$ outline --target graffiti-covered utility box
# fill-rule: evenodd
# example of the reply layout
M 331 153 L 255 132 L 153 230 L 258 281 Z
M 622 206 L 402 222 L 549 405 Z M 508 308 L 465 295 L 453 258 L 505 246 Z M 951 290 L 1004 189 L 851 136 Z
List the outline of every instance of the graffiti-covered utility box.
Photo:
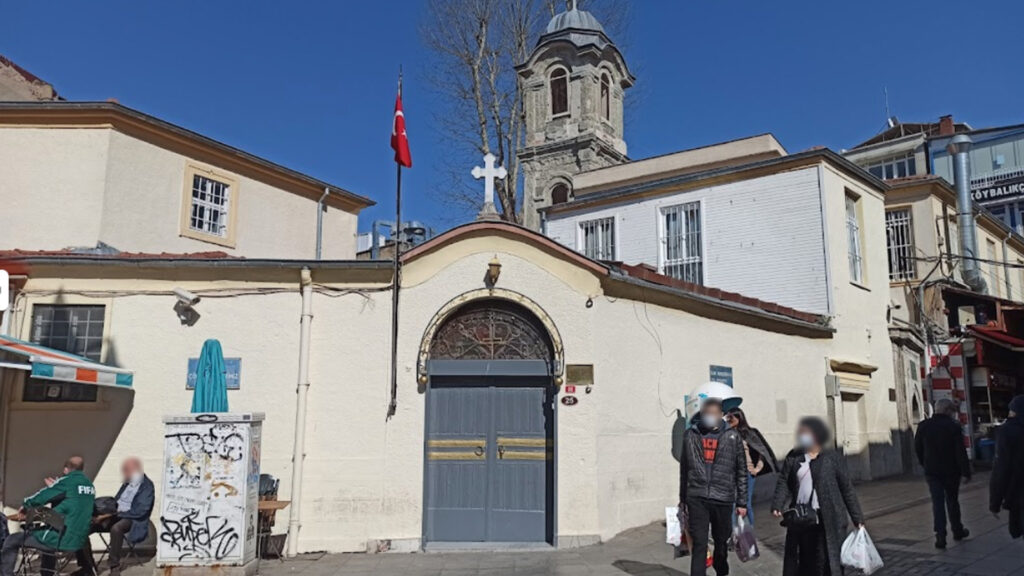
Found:
M 164 418 L 164 453 L 156 568 L 156 573 L 180 572 L 186 574 L 219 573 L 252 574 L 256 567 L 257 519 L 262 413 L 245 414 L 194 414 Z

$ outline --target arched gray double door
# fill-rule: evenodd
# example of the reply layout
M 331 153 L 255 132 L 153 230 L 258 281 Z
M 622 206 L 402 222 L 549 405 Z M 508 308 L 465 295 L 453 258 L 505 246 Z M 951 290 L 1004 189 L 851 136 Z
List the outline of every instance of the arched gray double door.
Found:
M 430 345 L 429 384 L 427 393 L 424 542 L 553 542 L 554 520 L 554 413 L 551 369 L 553 348 L 544 328 L 525 308 L 502 300 L 488 300 L 465 305 L 453 313 L 437 331 Z

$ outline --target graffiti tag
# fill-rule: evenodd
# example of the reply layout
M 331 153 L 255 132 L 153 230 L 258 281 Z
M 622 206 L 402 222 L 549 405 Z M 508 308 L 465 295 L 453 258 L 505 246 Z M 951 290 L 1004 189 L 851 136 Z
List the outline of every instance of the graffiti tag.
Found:
M 160 517 L 163 529 L 159 538 L 179 554 L 179 560 L 189 559 L 222 560 L 231 554 L 238 545 L 239 536 L 235 529 L 229 525 L 228 519 L 217 516 L 210 516 L 200 519 L 198 510 L 193 510 L 178 520 Z

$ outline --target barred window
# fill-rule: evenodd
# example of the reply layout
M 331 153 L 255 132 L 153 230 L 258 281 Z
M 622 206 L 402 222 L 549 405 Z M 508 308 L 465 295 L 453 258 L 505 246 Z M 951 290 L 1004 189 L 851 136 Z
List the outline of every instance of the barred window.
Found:
M 914 257 L 915 251 L 912 232 L 912 222 L 910 209 L 888 210 L 885 214 L 889 268 L 889 275 L 890 281 L 899 281 L 912 280 L 916 278 L 916 261 Z
M 32 341 L 44 346 L 78 355 L 99 363 L 101 358 L 104 322 L 104 306 L 78 305 L 44 305 L 38 304 L 33 307 L 32 330 Z
M 850 195 L 846 195 L 846 224 L 848 244 L 848 255 L 850 275 L 850 281 L 857 283 L 863 283 L 863 258 L 861 248 L 860 228 L 861 228 L 858 211 L 857 199 Z
M 199 174 L 194 174 L 193 178 L 189 222 L 189 228 L 195 231 L 220 237 L 227 237 L 228 218 L 230 203 L 230 186 L 224 182 L 220 182 Z
M 580 236 L 582 251 L 587 257 L 597 260 L 615 260 L 615 227 L 614 216 L 580 223 Z
M 703 284 L 702 244 L 700 202 L 692 202 L 684 204 L 662 208 L 662 264 L 661 273 L 690 283 Z

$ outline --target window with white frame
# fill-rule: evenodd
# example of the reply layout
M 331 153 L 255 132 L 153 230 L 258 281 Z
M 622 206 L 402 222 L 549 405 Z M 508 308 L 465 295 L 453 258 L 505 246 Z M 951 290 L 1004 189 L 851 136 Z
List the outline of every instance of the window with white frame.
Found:
M 897 209 L 887 211 L 885 216 L 889 267 L 889 275 L 890 281 L 898 281 L 913 280 L 916 276 L 916 266 L 915 253 L 912 231 L 912 222 L 910 209 Z
M 866 167 L 870 173 L 881 179 L 888 179 L 899 178 L 916 175 L 916 158 L 912 151 L 908 153 L 889 157 L 867 164 Z
M 580 223 L 580 242 L 581 252 L 588 257 L 597 260 L 615 260 L 615 217 L 608 217 Z
M 846 200 L 846 225 L 848 244 L 848 254 L 850 277 L 851 281 L 859 284 L 863 282 L 863 260 L 861 242 L 861 226 L 859 216 L 858 198 L 847 193 Z
M 228 183 L 222 182 L 201 174 L 192 174 L 191 202 L 188 227 L 192 230 L 201 233 L 224 238 L 228 236 L 229 213 L 231 201 L 231 187 Z
M 703 284 L 702 242 L 700 202 L 692 202 L 666 207 L 661 210 L 662 224 L 661 236 L 662 252 L 662 260 L 661 273 L 690 283 Z

